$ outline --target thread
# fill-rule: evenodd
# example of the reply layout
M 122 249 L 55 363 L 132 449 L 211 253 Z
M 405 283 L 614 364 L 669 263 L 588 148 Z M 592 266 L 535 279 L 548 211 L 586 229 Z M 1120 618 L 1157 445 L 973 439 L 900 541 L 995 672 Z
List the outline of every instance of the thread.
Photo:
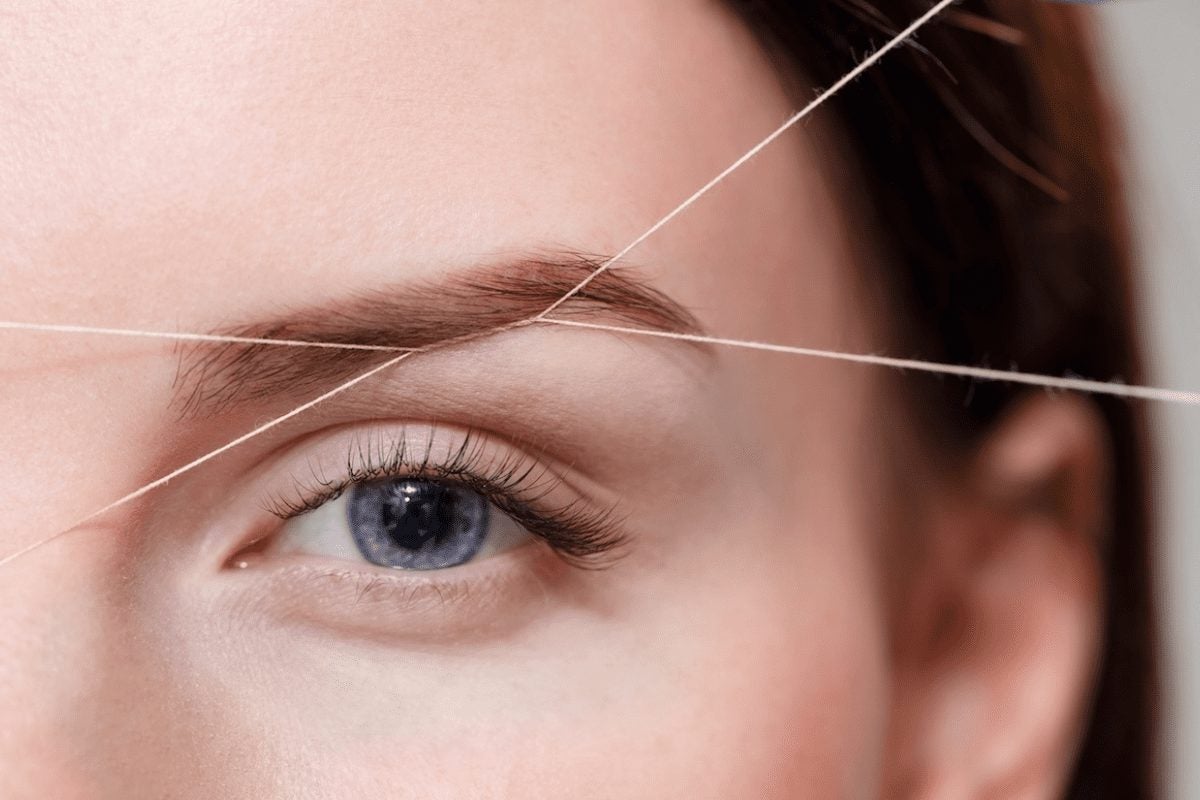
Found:
M 1064 377 L 938 362 L 803 347 L 675 332 L 551 318 L 541 319 L 538 323 L 725 346 L 866 364 L 992 381 L 1016 383 L 1053 389 L 1200 406 L 1200 392 L 1134 385 L 1082 378 Z
M 233 440 L 134 490 L 103 507 L 86 515 L 70 526 L 31 544 L 0 559 L 0 568 L 76 529 L 82 525 L 112 510 L 135 500 L 249 440 L 285 422 L 332 397 L 345 391 L 413 355 L 415 350 L 394 357 L 287 412 L 253 429 Z
M 138 330 L 132 329 L 49 323 L 41 323 L 0 320 L 0 330 L 78 334 L 85 334 L 195 342 L 244 344 L 389 352 L 409 352 L 414 349 L 380 345 L 321 342 L 289 339 L 250 337 L 217 334 Z
M 1187 405 L 1200 405 L 1200 392 L 1082 378 L 1050 376 L 1044 374 L 884 356 L 696 334 L 690 334 L 563 319 L 534 317 L 512 324 L 509 329 L 534 324 L 543 324 L 590 329 L 615 333 L 663 338 L 728 347 L 813 357 L 984 380 L 1017 383 L 1047 388 Z M 212 334 L 178 333 L 42 323 L 0 322 L 0 329 L 8 329 L 108 335 L 222 343 L 242 343 L 266 346 L 307 347 L 340 350 L 414 353 L 421 349 L 380 345 L 230 336 Z M 492 335 L 497 331 L 489 331 L 479 336 Z
M 706 183 L 622 249 L 601 264 L 590 274 L 535 318 L 540 320 L 545 318 L 659 230 L 686 210 L 734 172 L 836 94 L 895 48 L 911 37 L 921 28 L 957 0 L 941 0 L 911 24 L 857 65 L 803 108 L 788 118 L 785 122 Z

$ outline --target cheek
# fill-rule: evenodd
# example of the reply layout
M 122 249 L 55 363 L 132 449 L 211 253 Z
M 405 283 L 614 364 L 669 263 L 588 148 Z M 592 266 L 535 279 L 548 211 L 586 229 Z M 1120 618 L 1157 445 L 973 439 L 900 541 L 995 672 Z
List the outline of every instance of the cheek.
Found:
M 661 679 L 658 696 L 644 696 L 640 718 L 648 728 L 667 726 L 673 733 L 672 760 L 660 774 L 676 782 L 686 775 L 697 781 L 696 790 L 721 786 L 715 797 L 863 797 L 873 795 L 884 726 L 885 688 L 881 631 L 867 572 L 857 555 L 832 542 L 845 539 L 847 532 L 830 527 L 796 532 L 797 538 L 816 538 L 753 560 L 724 559 L 670 612 L 656 649 L 656 663 L 642 665 L 651 678 Z
M 696 670 L 687 696 L 704 700 L 698 705 L 705 720 L 688 721 L 681 730 L 706 730 L 708 758 L 721 764 L 734 797 L 866 797 L 875 795 L 883 743 L 887 689 L 884 634 L 869 556 L 855 544 L 863 539 L 861 530 L 845 528 L 846 520 L 814 511 L 814 515 L 774 528 L 790 540 L 753 563 L 724 563 L 725 584 L 714 581 L 706 610 L 711 616 L 695 629 L 690 642 L 679 639 L 681 650 L 706 648 L 692 656 L 704 666 Z M 713 759 L 712 753 L 738 753 L 737 758 Z

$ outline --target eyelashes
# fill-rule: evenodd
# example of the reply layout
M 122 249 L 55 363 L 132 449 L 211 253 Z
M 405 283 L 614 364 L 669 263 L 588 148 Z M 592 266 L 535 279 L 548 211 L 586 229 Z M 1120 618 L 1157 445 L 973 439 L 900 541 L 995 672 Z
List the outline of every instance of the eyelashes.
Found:
M 510 447 L 499 447 L 479 431 L 451 432 L 424 426 L 420 436 L 413 436 L 407 427 L 394 434 L 374 430 L 354 432 L 348 439 L 343 465 L 332 478 L 326 469 L 310 461 L 307 474 L 294 474 L 289 494 L 269 496 L 264 509 L 284 522 L 316 510 L 351 490 L 374 481 L 403 478 L 419 479 L 477 493 L 543 543 L 568 564 L 582 569 L 600 569 L 611 565 L 623 553 L 627 540 L 613 505 L 599 507 L 582 497 L 552 467 Z

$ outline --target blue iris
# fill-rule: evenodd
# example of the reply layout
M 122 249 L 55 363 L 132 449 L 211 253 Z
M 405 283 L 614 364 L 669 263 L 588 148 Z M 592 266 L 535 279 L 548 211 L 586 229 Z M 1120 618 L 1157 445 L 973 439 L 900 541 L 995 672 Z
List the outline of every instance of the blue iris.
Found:
M 349 527 L 357 547 L 366 559 L 377 565 L 401 569 L 420 570 L 442 569 L 467 562 L 478 553 L 488 534 L 489 504 L 486 498 L 465 488 L 423 479 L 389 479 L 358 484 L 350 490 L 348 500 Z

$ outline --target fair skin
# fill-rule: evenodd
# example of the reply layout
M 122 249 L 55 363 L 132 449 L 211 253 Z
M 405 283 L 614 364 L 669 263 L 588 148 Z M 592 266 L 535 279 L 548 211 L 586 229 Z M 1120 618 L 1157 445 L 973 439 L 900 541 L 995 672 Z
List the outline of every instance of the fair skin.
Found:
M 953 472 L 922 448 L 884 374 L 872 368 L 548 326 L 531 326 L 421 354 L 0 569 L 0 764 L 4 797 L 1053 797 L 1061 790 L 1084 720 L 1101 607 L 1094 547 L 1108 468 L 1100 422 L 1080 398 L 1039 396 L 1023 403 Z M 698 1 L 445 4 L 412 2 L 23 6 L 5 15 L 0 53 L 1 318 L 193 332 L 252 324 L 371 292 L 396 295 L 554 252 L 613 253 L 777 125 L 795 106 L 749 35 L 717 5 Z M 7 332 L 0 353 L 2 557 L 336 385 L 280 387 L 199 415 L 171 400 L 179 354 L 167 342 Z M 828 184 L 820 123 L 775 145 L 628 257 L 622 269 L 671 298 L 713 334 L 855 351 L 885 350 L 858 285 L 844 187 Z M 349 550 L 310 552 L 265 506 L 317 472 L 334 479 L 357 442 L 410 439 L 436 455 L 454 450 L 471 429 L 491 463 L 514 457 L 560 475 L 546 502 L 615 513 L 626 547 L 599 570 L 571 567 L 534 537 L 458 567 L 417 573 L 373 565 Z

